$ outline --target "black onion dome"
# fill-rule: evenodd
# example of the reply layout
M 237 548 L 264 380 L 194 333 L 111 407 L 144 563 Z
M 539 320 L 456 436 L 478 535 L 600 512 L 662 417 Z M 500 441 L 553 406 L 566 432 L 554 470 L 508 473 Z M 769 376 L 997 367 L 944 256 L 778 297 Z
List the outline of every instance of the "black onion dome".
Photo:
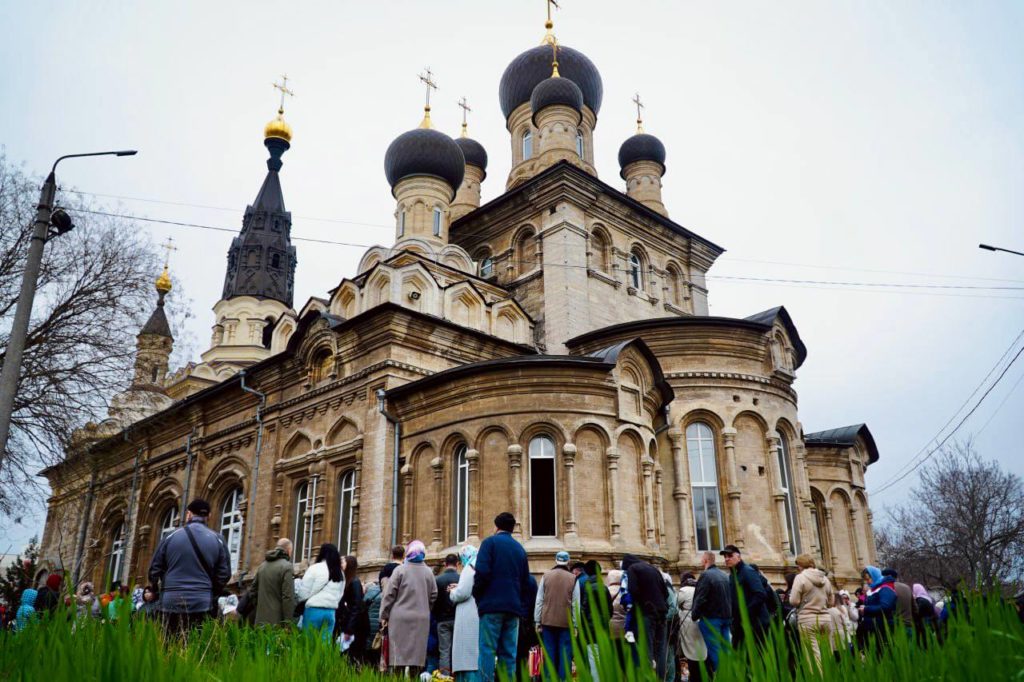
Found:
M 464 156 L 466 165 L 473 165 L 478 167 L 485 171 L 485 177 L 488 159 L 486 151 L 482 145 L 475 140 L 468 137 L 460 137 L 455 139 L 455 143 L 459 146 Z
M 532 94 L 537 85 L 550 77 L 552 68 L 552 51 L 550 45 L 541 45 L 521 53 L 506 67 L 500 82 L 499 93 L 501 107 L 506 120 L 519 105 L 531 100 Z M 574 82 L 582 92 L 584 104 L 589 107 L 594 114 L 598 114 L 603 99 L 603 86 L 600 74 L 592 61 L 579 51 L 559 45 L 557 55 L 558 69 L 561 76 Z
M 620 169 L 624 169 L 629 164 L 638 161 L 653 161 L 661 165 L 664 171 L 666 152 L 664 145 L 657 137 L 644 133 L 638 133 L 624 141 L 619 150 L 618 157 Z
M 417 128 L 401 134 L 389 146 L 385 155 L 385 171 L 387 179 L 393 189 L 403 179 L 411 176 L 422 175 L 438 177 L 449 184 L 453 193 L 461 185 L 465 170 L 465 159 L 459 145 L 449 136 L 436 130 L 425 128 Z
M 530 101 L 534 119 L 539 112 L 548 106 L 561 105 L 573 108 L 582 118 L 583 94 L 578 85 L 568 78 L 558 77 L 549 77 L 537 85 L 533 90 Z

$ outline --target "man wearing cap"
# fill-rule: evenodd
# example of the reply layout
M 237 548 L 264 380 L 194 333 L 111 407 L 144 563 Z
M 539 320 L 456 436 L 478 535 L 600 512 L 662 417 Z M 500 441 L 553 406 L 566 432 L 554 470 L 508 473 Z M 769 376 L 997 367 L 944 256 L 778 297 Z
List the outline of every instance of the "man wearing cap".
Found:
M 719 655 L 723 643 L 731 644 L 732 608 L 734 598 L 732 586 L 728 575 L 716 566 L 716 558 L 714 552 L 706 551 L 701 556 L 703 572 L 696 585 L 690 619 L 697 622 L 708 651 L 708 666 L 712 674 L 718 669 Z
M 745 632 L 741 614 L 739 598 L 733 599 L 733 641 L 736 648 L 741 645 L 747 634 L 751 634 L 757 645 L 762 643 L 771 619 L 766 606 L 766 594 L 759 574 L 743 561 L 739 548 L 730 544 L 718 553 L 724 557 L 725 563 L 731 570 L 734 590 L 739 591 L 746 606 L 751 629 L 750 633 Z
M 568 677 L 571 665 L 572 649 L 570 624 L 569 620 L 573 594 L 577 578 L 569 568 L 570 554 L 564 550 L 555 554 L 555 566 L 543 575 L 539 583 L 534 612 L 534 620 L 538 625 L 544 649 L 559 679 L 564 681 Z
M 185 524 L 162 540 L 153 556 L 148 574 L 151 585 L 160 585 L 160 609 L 164 615 L 164 624 L 167 633 L 185 633 L 202 622 L 216 606 L 216 600 L 221 590 L 231 578 L 231 569 L 228 551 L 220 536 L 205 525 L 211 508 L 207 501 L 197 498 L 188 505 L 185 517 Z

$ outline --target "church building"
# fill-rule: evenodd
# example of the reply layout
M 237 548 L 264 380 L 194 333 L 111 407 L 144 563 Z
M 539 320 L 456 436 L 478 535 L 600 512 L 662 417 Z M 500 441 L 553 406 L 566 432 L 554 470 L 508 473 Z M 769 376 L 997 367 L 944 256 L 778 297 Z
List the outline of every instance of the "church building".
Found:
M 173 341 L 162 303 L 172 284 L 166 269 L 157 282 L 156 309 L 140 333 L 132 386 L 113 399 L 109 418 L 77 431 L 64 461 L 43 471 L 52 488 L 41 556 L 52 569 L 99 584 L 144 582 L 156 544 L 180 524 L 188 499 L 203 496 L 214 508 L 209 524 L 228 544 L 235 581 L 247 581 L 279 537 L 292 538 L 296 563 L 311 560 L 321 543 L 332 542 L 375 575 L 392 544 L 422 539 L 433 563 L 466 542 L 477 545 L 491 533 L 496 513 L 511 510 L 533 571 L 546 570 L 560 549 L 609 567 L 626 553 L 641 555 L 675 575 L 698 566 L 700 553 L 733 544 L 778 583 L 800 553 L 814 554 L 842 586 L 852 586 L 876 553 L 863 475 L 880 455 L 864 423 L 806 433 L 793 385 L 808 352 L 789 313 L 781 306 L 739 318 L 709 316 L 706 274 L 725 249 L 672 218 L 663 196 L 667 149 L 637 118 L 637 132 L 620 143 L 618 177 L 599 177 L 594 153 L 604 92 L 600 71 L 584 53 L 556 42 L 549 19 L 544 41 L 512 59 L 498 84 L 512 162 L 504 193 L 481 206 L 481 184 L 487 181 L 488 152 L 466 132 L 455 139 L 431 126 L 429 103 L 419 126 L 397 136 L 384 153 L 384 173 L 394 198 L 394 241 L 367 249 L 356 271 L 325 284 L 326 293 L 295 307 L 294 278 L 299 256 L 291 241 L 292 215 L 285 207 L 283 158 L 293 139 L 282 108 L 264 130 L 268 172 L 228 251 L 221 299 L 215 303 L 211 344 L 197 361 L 172 371 L 167 364 Z

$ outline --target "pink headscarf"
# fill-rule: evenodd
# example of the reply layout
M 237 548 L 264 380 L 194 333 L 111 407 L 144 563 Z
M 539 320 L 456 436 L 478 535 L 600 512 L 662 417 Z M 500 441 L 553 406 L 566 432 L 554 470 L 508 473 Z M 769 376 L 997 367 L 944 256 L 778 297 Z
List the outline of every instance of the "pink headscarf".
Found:
M 923 585 L 919 583 L 914 583 L 912 589 L 914 598 L 924 598 L 931 602 L 931 598 L 927 591 Z
M 422 563 L 425 557 L 425 548 L 424 543 L 419 540 L 414 540 L 407 545 L 406 556 L 406 561 L 416 563 Z

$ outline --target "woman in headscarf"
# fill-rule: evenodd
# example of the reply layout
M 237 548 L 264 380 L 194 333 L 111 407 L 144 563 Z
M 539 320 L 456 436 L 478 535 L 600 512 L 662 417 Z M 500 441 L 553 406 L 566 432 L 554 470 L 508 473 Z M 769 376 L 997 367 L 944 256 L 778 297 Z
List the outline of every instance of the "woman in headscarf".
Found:
M 460 551 L 460 561 L 462 570 L 457 584 L 450 594 L 451 601 L 455 606 L 455 621 L 452 646 L 452 668 L 457 682 L 476 682 L 479 678 L 478 672 L 479 630 L 479 619 L 475 600 L 472 594 L 474 583 L 477 548 L 467 544 Z
M 693 621 L 691 616 L 697 580 L 692 573 L 686 572 L 681 579 L 681 587 L 678 593 L 678 612 L 680 620 L 680 626 L 678 643 L 680 652 L 686 660 L 690 682 L 700 682 L 703 678 L 701 674 L 701 666 L 707 657 L 707 647 L 703 636 L 697 623 Z
M 612 637 L 616 639 L 622 638 L 625 633 L 626 610 L 624 606 L 621 602 L 621 585 L 623 570 L 615 569 L 608 572 L 606 578 L 606 582 L 612 601 L 612 610 L 610 624 L 610 632 Z
M 425 664 L 430 625 L 430 613 L 437 596 L 437 585 L 432 571 L 425 564 L 425 546 L 420 540 L 414 540 L 407 546 L 405 562 L 396 568 L 388 582 L 381 606 L 380 619 L 382 627 L 386 627 L 389 638 L 389 665 L 398 672 L 404 671 L 408 677 L 415 677 Z
M 869 639 L 873 641 L 876 653 L 880 654 L 888 638 L 888 634 L 892 627 L 897 606 L 897 598 L 892 578 L 881 574 L 881 570 L 874 566 L 867 566 L 862 572 L 862 577 L 868 586 L 867 595 L 860 613 L 862 624 L 858 631 L 859 644 L 865 648 Z
M 919 583 L 915 583 L 912 587 L 915 605 L 914 614 L 915 631 L 918 643 L 923 647 L 927 646 L 929 634 L 935 631 L 936 618 L 935 613 L 935 605 L 925 587 Z

